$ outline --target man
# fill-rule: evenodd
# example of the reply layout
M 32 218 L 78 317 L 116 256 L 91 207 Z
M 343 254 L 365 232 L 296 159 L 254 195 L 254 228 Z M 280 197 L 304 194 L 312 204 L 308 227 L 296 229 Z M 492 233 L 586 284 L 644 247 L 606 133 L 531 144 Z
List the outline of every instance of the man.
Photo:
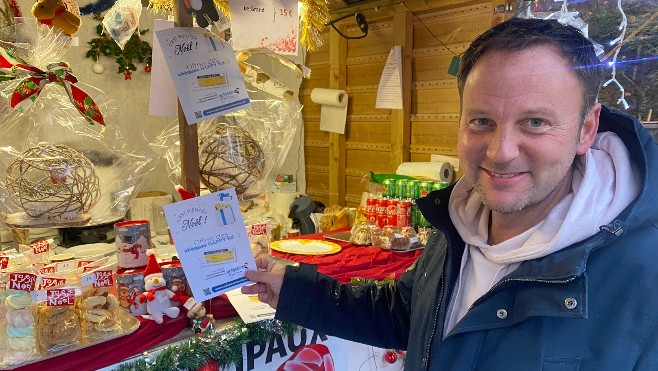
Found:
M 341 285 L 307 265 L 286 268 L 285 277 L 271 259 L 258 260 L 259 272 L 248 272 L 246 276 L 257 284 L 243 289 L 244 293 L 258 293 L 259 299 L 277 308 L 277 318 L 341 337 L 382 347 L 407 349 L 406 370 L 649 370 L 658 368 L 658 199 L 649 187 L 658 184 L 658 147 L 648 132 L 633 117 L 611 111 L 596 102 L 604 73 L 591 45 L 576 29 L 553 21 L 516 18 L 498 25 L 477 38 L 463 55 L 458 81 L 462 107 L 457 150 L 464 175 L 453 187 L 437 191 L 417 201 L 422 213 L 434 226 L 422 257 L 394 285 L 386 287 Z

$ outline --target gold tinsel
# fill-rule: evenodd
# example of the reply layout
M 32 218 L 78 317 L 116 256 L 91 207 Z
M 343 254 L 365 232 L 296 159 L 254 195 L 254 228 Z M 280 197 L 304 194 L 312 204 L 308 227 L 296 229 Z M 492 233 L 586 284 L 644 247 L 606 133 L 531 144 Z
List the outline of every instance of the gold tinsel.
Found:
M 300 43 L 309 51 L 315 51 L 321 45 L 323 41 L 321 33 L 327 23 L 330 19 L 328 0 L 300 0 L 299 2 L 303 5 L 300 10 L 299 18 L 300 20 Z M 156 13 L 173 14 L 174 0 L 149 0 L 149 9 Z M 218 10 L 226 15 L 230 19 L 229 5 L 228 0 L 213 0 Z
M 330 21 L 329 9 L 327 0 L 300 0 L 303 6 L 300 10 L 300 42 L 309 51 L 314 51 L 321 46 L 323 41 L 321 33 L 324 28 L 326 23 Z

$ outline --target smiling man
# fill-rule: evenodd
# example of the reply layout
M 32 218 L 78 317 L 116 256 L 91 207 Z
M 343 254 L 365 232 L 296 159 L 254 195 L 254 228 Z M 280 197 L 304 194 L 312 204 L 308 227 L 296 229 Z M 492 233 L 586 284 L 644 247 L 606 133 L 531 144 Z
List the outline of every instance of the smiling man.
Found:
M 604 108 L 596 101 L 604 73 L 591 43 L 574 28 L 552 21 L 516 18 L 493 27 L 475 40 L 464 54 L 457 79 L 462 106 L 457 149 L 464 176 L 452 187 L 436 191 L 416 202 L 433 229 L 422 257 L 393 285 L 382 287 L 341 285 L 308 265 L 282 270 L 266 257 L 256 260 L 261 272 L 247 272 L 247 278 L 257 283 L 242 290 L 277 308 L 277 318 L 345 338 L 387 348 L 407 349 L 406 370 L 655 370 L 658 362 L 658 198 L 650 187 L 658 183 L 658 147 L 649 133 L 633 117 Z

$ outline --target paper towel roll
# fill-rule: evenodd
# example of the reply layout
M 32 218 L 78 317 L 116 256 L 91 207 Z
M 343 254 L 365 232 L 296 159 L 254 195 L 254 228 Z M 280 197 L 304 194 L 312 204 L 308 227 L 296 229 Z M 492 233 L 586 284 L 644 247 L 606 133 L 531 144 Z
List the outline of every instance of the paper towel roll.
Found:
M 316 88 L 311 91 L 311 99 L 313 103 L 321 104 L 321 117 L 320 130 L 335 132 L 340 134 L 344 134 L 345 130 L 346 115 L 348 102 L 348 94 L 343 90 Z
M 269 199 L 269 204 L 272 209 L 277 212 L 286 217 L 288 216 L 290 209 L 290 205 L 292 204 L 296 197 L 301 194 L 297 192 L 271 192 Z
M 396 171 L 396 174 L 425 178 L 430 180 L 451 183 L 454 173 L 452 165 L 446 162 L 404 162 L 399 165 Z

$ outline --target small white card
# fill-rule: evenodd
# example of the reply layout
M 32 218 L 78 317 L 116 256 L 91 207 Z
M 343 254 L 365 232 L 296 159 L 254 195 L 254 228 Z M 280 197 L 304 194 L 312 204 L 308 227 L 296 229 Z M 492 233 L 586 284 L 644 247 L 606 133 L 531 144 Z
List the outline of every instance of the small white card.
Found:
M 256 295 L 248 295 L 242 294 L 240 288 L 227 292 L 227 296 L 231 304 L 235 308 L 242 320 L 246 323 L 251 323 L 263 320 L 274 318 L 276 310 L 271 307 L 267 304 L 259 301 Z
M 163 208 L 180 261 L 193 294 L 197 301 L 205 301 L 235 288 L 241 287 L 250 283 L 244 276 L 245 270 L 257 270 L 247 235 L 243 219 L 234 189 L 233 188 L 198 197 L 165 205 Z
M 229 1 L 231 20 L 231 31 L 233 47 L 237 50 L 256 48 L 266 48 L 283 55 L 298 55 L 298 35 L 299 23 L 298 0 L 242 0 L 240 1 Z
M 194 124 L 205 120 L 250 106 L 250 100 L 232 48 L 223 40 L 216 35 L 202 28 L 196 27 L 175 27 L 156 31 L 156 35 L 183 110 L 188 124 Z

